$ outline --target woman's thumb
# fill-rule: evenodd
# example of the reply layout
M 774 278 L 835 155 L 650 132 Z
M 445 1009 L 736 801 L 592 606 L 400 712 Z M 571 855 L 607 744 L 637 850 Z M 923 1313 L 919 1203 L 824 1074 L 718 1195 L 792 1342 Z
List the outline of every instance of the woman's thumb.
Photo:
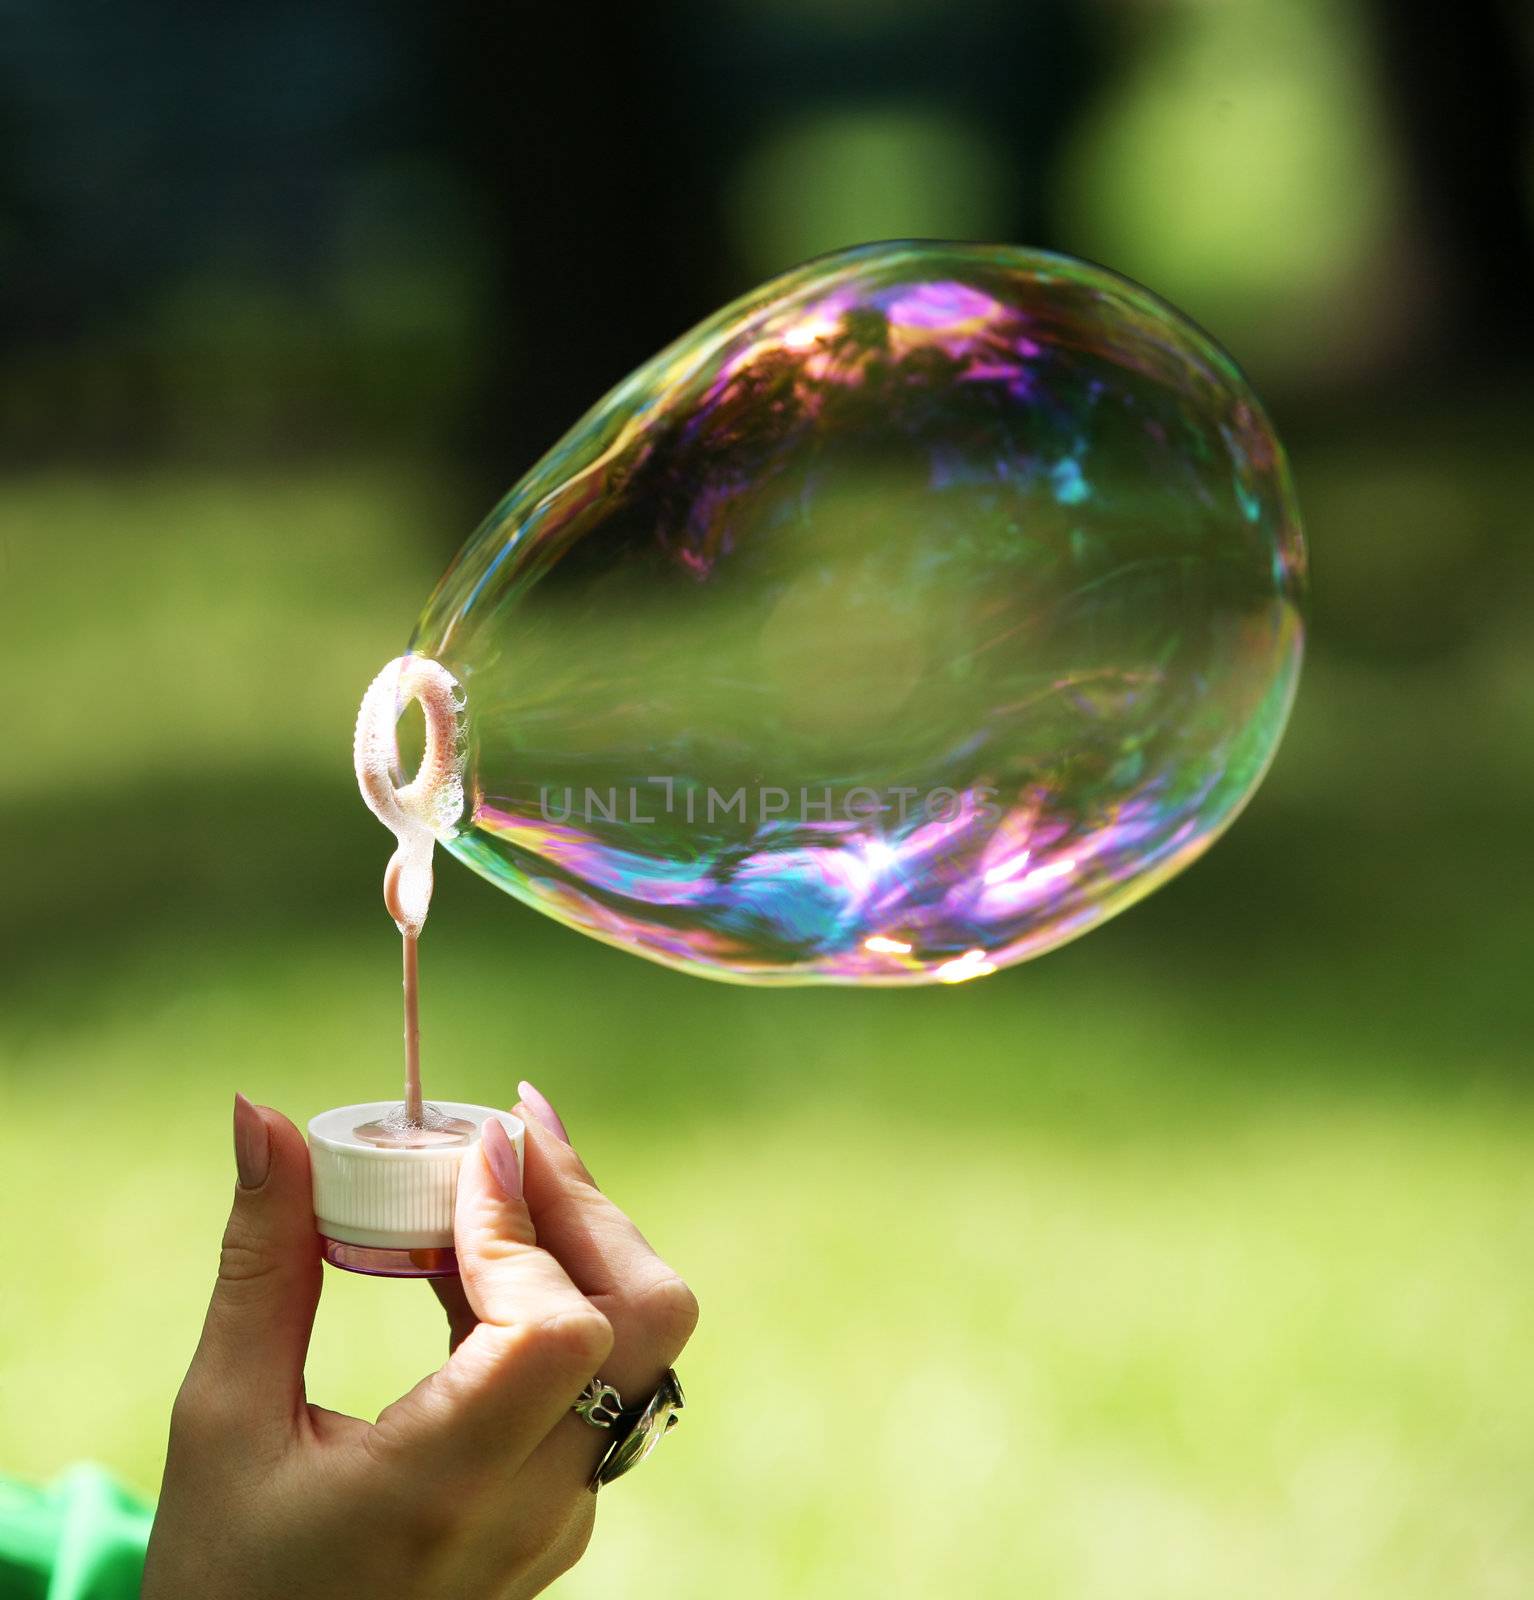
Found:
M 303 1399 L 303 1369 L 321 1285 L 322 1268 L 314 1222 L 309 1152 L 299 1129 L 279 1113 L 235 1095 L 234 1140 L 238 1182 L 221 1249 L 218 1277 L 189 1379 L 208 1397 L 237 1403 L 243 1415 L 292 1415 Z

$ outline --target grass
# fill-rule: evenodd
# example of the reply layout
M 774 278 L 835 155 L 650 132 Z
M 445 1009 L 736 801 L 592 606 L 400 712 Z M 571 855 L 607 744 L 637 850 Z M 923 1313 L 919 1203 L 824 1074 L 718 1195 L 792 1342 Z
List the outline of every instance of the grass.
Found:
M 955 990 L 903 994 L 745 991 L 678 977 L 553 927 L 448 863 L 425 950 L 427 1073 L 445 1094 L 506 1101 L 524 1073 L 552 1094 L 598 1175 L 698 1289 L 705 1317 L 682 1369 L 692 1408 L 655 1462 L 604 1498 L 597 1541 L 559 1594 L 690 1597 L 1043 1596 L 1112 1600 L 1501 1600 L 1534 1592 L 1534 1390 L 1525 1373 L 1534 1312 L 1534 1195 L 1521 918 L 1507 885 L 1508 782 L 1525 758 L 1446 686 L 1363 666 L 1322 642 L 1271 785 L 1210 860 L 1124 918 L 1038 964 Z M 375 667 L 401 647 L 434 565 L 419 536 L 431 493 L 363 472 L 325 480 L 35 481 L 0 497 L 0 572 L 31 603 L 0 643 L 19 721 L 0 789 L 13 932 L 0 1004 L 8 1277 L 0 1329 L 0 1465 L 33 1478 L 91 1456 L 153 1492 L 168 1407 L 196 1335 L 232 1181 L 227 1103 L 236 1086 L 295 1117 L 376 1092 L 395 1070 L 397 985 L 390 928 L 373 896 L 387 845 L 350 792 L 345 753 L 351 709 Z M 440 1313 L 424 1288 L 329 1275 L 308 1378 L 315 1399 L 369 1415 L 441 1356 Z M 1438 787 L 1410 784 L 1403 731 L 1450 759 Z M 1460 674 L 1507 673 L 1505 651 L 1456 657 Z

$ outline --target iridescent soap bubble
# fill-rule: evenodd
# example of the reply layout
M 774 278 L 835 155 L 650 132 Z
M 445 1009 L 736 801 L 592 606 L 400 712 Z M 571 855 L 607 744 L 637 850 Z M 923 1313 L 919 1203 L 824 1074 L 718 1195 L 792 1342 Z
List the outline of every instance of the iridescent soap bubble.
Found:
M 1136 901 L 1201 854 L 1232 820 L 1264 774 L 1287 717 L 1302 651 L 1303 540 L 1284 456 L 1261 406 L 1231 359 L 1191 322 L 1146 290 L 1093 264 L 1018 248 L 911 241 L 862 247 L 814 261 L 733 303 L 662 352 L 598 404 L 510 492 L 457 558 L 424 612 L 410 648 L 447 666 L 467 699 L 467 805 L 449 850 L 518 898 L 587 933 L 688 971 L 752 982 L 914 983 L 972 978 L 1062 944 Z

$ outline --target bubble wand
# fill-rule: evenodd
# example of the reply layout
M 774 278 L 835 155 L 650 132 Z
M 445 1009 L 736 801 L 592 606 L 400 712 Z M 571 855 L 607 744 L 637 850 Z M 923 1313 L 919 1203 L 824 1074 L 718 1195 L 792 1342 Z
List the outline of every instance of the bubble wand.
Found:
M 374 680 L 361 704 L 354 739 L 354 764 L 360 791 L 367 805 L 395 836 L 398 845 L 385 870 L 384 904 L 402 935 L 405 1069 L 404 1098 L 399 1114 L 358 1128 L 358 1136 L 374 1144 L 415 1146 L 460 1140 L 474 1129 L 461 1119 L 447 1118 L 423 1101 L 420 1072 L 418 947 L 433 891 L 433 855 L 438 831 L 453 827 L 463 810 L 463 739 L 458 717 L 464 706 L 456 679 L 437 662 L 408 656 L 390 663 Z M 425 750 L 415 778 L 399 789 L 392 778 L 399 761 L 395 729 L 405 705 L 413 700 L 421 706 L 425 722 Z
M 361 703 L 354 743 L 355 769 L 363 798 L 398 841 L 384 874 L 384 902 L 403 939 L 404 1099 L 340 1107 L 315 1117 L 309 1126 L 316 1218 L 327 1262 L 346 1269 L 381 1276 L 451 1276 L 458 1270 L 453 1244 L 453 1214 L 459 1166 L 489 1117 L 502 1120 L 521 1160 L 523 1128 L 519 1119 L 485 1106 L 451 1102 L 431 1104 L 423 1099 L 420 1068 L 418 947 L 433 889 L 433 854 L 438 834 L 452 827 L 463 810 L 461 701 L 456 680 L 439 663 L 409 656 L 390 663 L 375 679 Z M 420 704 L 426 722 L 425 751 L 415 778 L 398 788 L 393 780 L 399 761 L 395 728 L 404 707 L 412 701 Z

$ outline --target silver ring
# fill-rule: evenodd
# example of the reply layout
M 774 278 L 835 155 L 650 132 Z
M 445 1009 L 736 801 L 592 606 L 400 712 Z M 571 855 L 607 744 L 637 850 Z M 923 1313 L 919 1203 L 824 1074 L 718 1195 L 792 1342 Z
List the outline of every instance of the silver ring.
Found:
M 643 1407 L 625 1408 L 617 1388 L 594 1376 L 571 1409 L 591 1426 L 611 1431 L 612 1439 L 587 1485 L 592 1492 L 625 1473 L 647 1457 L 678 1419 L 686 1401 L 674 1370 L 668 1369 L 659 1388 Z
M 624 1409 L 621 1396 L 615 1387 L 594 1376 L 572 1408 L 574 1412 L 590 1425 L 600 1428 L 610 1428 L 621 1419 Z

